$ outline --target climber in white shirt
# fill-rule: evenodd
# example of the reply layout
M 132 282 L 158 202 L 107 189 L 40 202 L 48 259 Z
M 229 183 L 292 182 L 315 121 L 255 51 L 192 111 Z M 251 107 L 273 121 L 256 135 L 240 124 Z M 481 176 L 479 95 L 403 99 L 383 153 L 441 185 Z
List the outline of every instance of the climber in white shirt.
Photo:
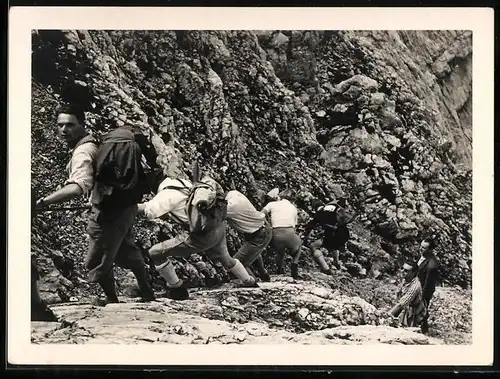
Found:
M 283 274 L 284 268 L 285 253 L 288 252 L 293 258 L 291 266 L 291 274 L 294 279 L 300 279 L 298 272 L 298 264 L 301 252 L 302 241 L 295 231 L 298 218 L 298 214 L 296 206 L 286 199 L 280 199 L 278 188 L 275 188 L 266 195 L 271 201 L 262 210 L 263 213 L 270 216 L 273 233 L 271 243 L 277 254 L 276 259 L 278 270 L 278 274 Z
M 270 281 L 269 275 L 264 266 L 261 254 L 264 249 L 269 245 L 272 237 L 272 229 L 264 213 L 258 211 L 246 196 L 236 190 L 231 190 L 226 194 L 227 208 L 227 214 L 226 218 L 229 225 L 244 236 L 245 242 L 234 256 L 234 258 L 239 260 L 245 267 L 250 275 L 254 276 L 250 268 L 253 263 L 255 263 L 260 278 L 264 281 Z

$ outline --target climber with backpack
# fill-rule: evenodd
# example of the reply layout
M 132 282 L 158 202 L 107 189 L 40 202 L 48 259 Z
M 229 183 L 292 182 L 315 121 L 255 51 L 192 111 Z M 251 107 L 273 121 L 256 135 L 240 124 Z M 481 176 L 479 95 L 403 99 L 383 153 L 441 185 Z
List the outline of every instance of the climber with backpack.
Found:
M 226 221 L 227 205 L 224 192 L 219 183 L 207 176 L 201 179 L 197 162 L 195 161 L 193 171 L 193 183 L 185 179 L 168 177 L 159 185 L 157 194 L 154 198 L 146 202 L 138 204 L 139 213 L 144 215 L 149 219 L 162 218 L 168 216 L 175 222 L 183 226 L 185 230 L 169 240 L 163 241 L 154 245 L 148 251 L 156 268 L 167 284 L 167 297 L 177 300 L 184 300 L 189 297 L 189 293 L 183 281 L 177 275 L 170 257 L 187 257 L 196 253 L 204 253 L 209 259 L 220 261 L 235 277 L 241 281 L 240 285 L 244 287 L 257 287 L 255 279 L 250 276 L 240 261 L 231 257 L 228 251 L 226 240 Z
M 91 207 L 88 223 L 89 247 L 85 262 L 89 275 L 90 281 L 99 283 L 105 293 L 106 299 L 97 298 L 94 304 L 99 305 L 118 302 L 114 281 L 113 268 L 114 264 L 131 269 L 135 276 L 144 301 L 154 300 L 154 294 L 149 284 L 149 279 L 142 253 L 133 241 L 132 227 L 137 208 L 136 203 L 141 200 L 147 185 L 147 181 L 142 165 L 142 146 L 145 152 L 149 147 L 141 133 L 129 127 L 118 128 L 111 131 L 100 141 L 88 133 L 85 128 L 85 113 L 76 105 L 65 105 L 57 109 L 57 124 L 60 135 L 72 150 L 71 159 L 67 166 L 68 179 L 57 191 L 36 201 L 36 211 L 51 209 L 50 205 L 60 203 L 83 195 L 90 199 Z
M 137 205 L 148 191 L 148 182 L 144 166 L 143 158 L 148 159 L 151 166 L 155 164 L 150 157 L 155 155 L 142 132 L 130 126 L 123 126 L 112 130 L 103 136 L 97 152 L 95 163 L 95 182 L 91 197 L 92 208 L 90 212 L 88 224 L 89 248 L 85 263 L 86 267 L 89 271 L 90 281 L 99 283 L 105 293 L 105 298 L 96 298 L 96 305 L 102 305 L 118 302 L 113 271 L 114 265 L 131 270 L 136 278 L 142 301 L 153 301 L 155 297 L 143 255 L 141 251 L 134 241 L 133 226 L 138 209 Z
M 324 256 L 320 249 L 323 247 L 334 254 L 334 265 L 339 271 L 341 267 L 339 258 L 340 252 L 345 252 L 346 244 L 350 237 L 348 224 L 353 218 L 349 217 L 345 209 L 346 203 L 344 199 L 339 199 L 339 202 L 332 201 L 318 207 L 311 220 L 305 225 L 304 230 L 303 239 L 307 240 L 312 230 L 318 226 L 323 229 L 323 238 L 312 242 L 309 246 L 312 250 L 314 259 L 320 267 L 323 273 L 334 276 L 335 274 L 326 261 Z

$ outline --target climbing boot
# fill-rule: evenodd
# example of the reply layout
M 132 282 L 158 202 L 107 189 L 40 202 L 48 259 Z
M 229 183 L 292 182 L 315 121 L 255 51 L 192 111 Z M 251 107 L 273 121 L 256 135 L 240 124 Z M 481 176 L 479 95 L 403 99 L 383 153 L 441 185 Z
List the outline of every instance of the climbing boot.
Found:
M 120 303 L 120 301 L 116 298 L 101 297 L 97 296 L 97 298 L 96 296 L 92 302 L 92 305 L 97 306 L 104 307 L 109 304 L 118 303 Z
M 251 277 L 250 280 L 238 281 L 240 282 L 236 285 L 239 287 L 244 288 L 259 288 L 259 286 L 257 282 Z
M 220 284 L 219 280 L 215 276 L 213 277 L 209 277 L 205 278 L 205 284 L 207 288 L 213 288 L 219 286 Z
M 189 292 L 183 283 L 180 287 L 173 288 L 169 288 L 165 291 L 164 292 L 159 294 L 158 297 L 164 297 L 180 301 L 185 300 L 189 298 Z
M 260 278 L 263 282 L 270 282 L 271 280 L 271 278 L 268 272 L 264 272 L 266 273 L 261 273 Z
M 331 276 L 335 276 L 335 274 L 333 270 L 331 269 L 333 268 L 329 268 L 325 270 L 323 268 L 321 271 L 323 274 Z
M 298 272 L 298 264 L 294 263 L 292 263 L 291 266 L 291 275 L 293 279 L 297 280 L 301 280 L 302 278 L 302 277 Z

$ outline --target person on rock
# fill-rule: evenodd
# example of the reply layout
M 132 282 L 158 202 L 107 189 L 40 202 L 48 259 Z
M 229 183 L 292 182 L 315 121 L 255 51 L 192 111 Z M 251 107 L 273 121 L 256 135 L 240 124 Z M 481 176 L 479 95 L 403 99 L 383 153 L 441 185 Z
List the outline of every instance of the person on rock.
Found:
M 223 196 L 223 188 L 211 178 L 205 178 L 201 181 L 209 187 L 197 191 L 192 197 L 193 183 L 186 179 L 167 177 L 162 181 L 154 198 L 146 202 L 138 204 L 139 214 L 145 215 L 149 219 L 168 217 L 177 223 L 183 226 L 185 230 L 171 239 L 155 244 L 148 250 L 156 269 L 167 283 L 167 296 L 176 300 L 184 300 L 189 298 L 189 293 L 183 281 L 177 275 L 170 257 L 187 257 L 196 253 L 204 253 L 212 260 L 219 260 L 240 282 L 242 287 L 256 287 L 257 283 L 254 278 L 250 276 L 241 262 L 237 259 L 231 257 L 228 251 L 226 240 L 226 221 L 222 218 L 215 224 L 203 229 L 195 229 L 194 225 L 198 225 L 197 216 L 203 212 L 201 205 L 207 208 L 207 204 L 213 204 L 216 200 L 216 196 Z
M 323 228 L 323 238 L 312 242 L 310 246 L 313 253 L 313 257 L 324 274 L 335 276 L 334 272 L 326 261 L 321 249 L 322 247 L 333 253 L 334 259 L 334 265 L 339 271 L 341 267 L 339 258 L 340 252 L 344 252 L 346 248 L 346 244 L 350 237 L 350 233 L 347 225 L 348 221 L 345 209 L 345 201 L 341 198 L 338 203 L 332 202 L 326 204 L 319 207 L 313 215 L 311 220 L 305 225 L 303 239 L 307 240 L 312 230 L 317 227 Z
M 85 261 L 85 265 L 89 272 L 90 282 L 99 284 L 105 295 L 104 299 L 97 297 L 94 302 L 95 305 L 104 306 L 109 303 L 119 303 L 115 287 L 113 268 L 114 263 L 120 266 L 131 270 L 136 278 L 144 302 L 154 300 L 154 294 L 149 282 L 149 278 L 143 256 L 140 250 L 133 242 L 132 227 L 137 208 L 136 203 L 130 204 L 131 197 L 123 196 L 113 188 L 100 184 L 97 180 L 96 165 L 99 158 L 99 142 L 87 132 L 84 125 L 85 121 L 85 114 L 80 108 L 74 105 L 64 105 L 57 109 L 57 125 L 60 135 L 71 149 L 71 158 L 67 166 L 68 178 L 60 188 L 51 194 L 40 199 L 35 203 L 38 210 L 53 204 L 61 203 L 80 196 L 88 197 L 92 205 L 88 222 L 89 247 Z
M 434 252 L 436 245 L 435 238 L 431 237 L 422 240 L 419 251 L 420 256 L 416 264 L 417 272 L 417 276 L 422 286 L 423 298 L 426 306 L 427 312 L 422 324 L 422 332 L 427 333 L 429 328 L 428 323 L 430 302 L 434 294 L 438 277 L 438 268 L 439 264 Z
M 264 281 L 270 281 L 270 276 L 265 268 L 261 254 L 264 249 L 269 245 L 272 237 L 272 227 L 266 219 L 266 215 L 256 209 L 247 197 L 237 190 L 231 190 L 226 194 L 227 208 L 227 220 L 229 225 L 244 236 L 245 242 L 234 256 L 234 258 L 240 261 L 245 267 L 251 276 L 255 276 L 251 270 L 251 265 L 255 263 L 260 278 Z
M 423 298 L 423 293 L 421 284 L 416 272 L 416 268 L 406 263 L 402 266 L 405 271 L 404 282 L 398 294 L 398 302 L 389 310 L 389 314 L 394 317 L 399 317 L 400 324 L 404 327 L 421 327 L 426 315 L 426 305 Z
M 278 188 L 274 188 L 266 194 L 269 201 L 266 206 L 262 209 L 262 213 L 270 216 L 272 231 L 272 235 L 271 244 L 276 253 L 277 274 L 284 274 L 284 263 L 287 251 L 292 256 L 291 271 L 291 276 L 295 279 L 302 279 L 298 272 L 298 263 L 301 255 L 302 241 L 295 230 L 297 224 L 298 214 L 296 206 L 287 199 L 281 199 Z

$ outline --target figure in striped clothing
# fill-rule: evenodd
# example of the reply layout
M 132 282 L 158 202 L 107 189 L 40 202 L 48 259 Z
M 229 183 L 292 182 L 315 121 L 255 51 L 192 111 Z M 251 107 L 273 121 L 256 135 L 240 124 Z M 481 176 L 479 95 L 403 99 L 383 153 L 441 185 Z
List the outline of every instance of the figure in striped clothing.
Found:
M 406 271 L 403 285 L 398 294 L 398 302 L 389 312 L 393 317 L 398 317 L 402 326 L 407 327 L 420 327 L 426 315 L 426 306 L 423 300 L 423 296 L 422 287 L 419 279 L 413 266 L 406 264 L 402 267 Z

